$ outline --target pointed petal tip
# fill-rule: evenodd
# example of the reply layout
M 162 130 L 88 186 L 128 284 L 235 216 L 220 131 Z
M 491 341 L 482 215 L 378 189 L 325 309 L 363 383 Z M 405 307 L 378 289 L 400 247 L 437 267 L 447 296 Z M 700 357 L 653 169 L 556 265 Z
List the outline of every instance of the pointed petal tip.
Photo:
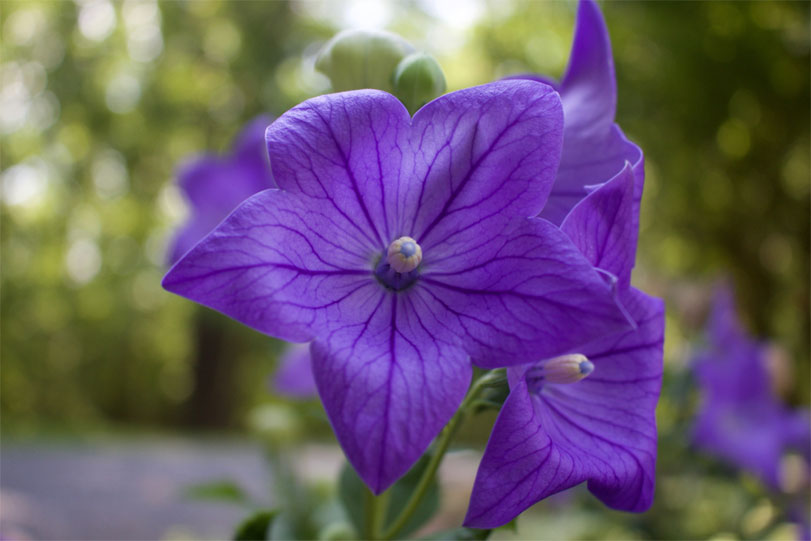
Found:
M 613 122 L 616 106 L 616 83 L 614 65 L 610 39 L 607 27 L 601 12 L 596 3 L 589 1 L 582 1 L 578 7 L 570 58 L 560 86 L 564 99 L 564 106 L 569 117 L 570 125 L 586 131 L 608 130 Z

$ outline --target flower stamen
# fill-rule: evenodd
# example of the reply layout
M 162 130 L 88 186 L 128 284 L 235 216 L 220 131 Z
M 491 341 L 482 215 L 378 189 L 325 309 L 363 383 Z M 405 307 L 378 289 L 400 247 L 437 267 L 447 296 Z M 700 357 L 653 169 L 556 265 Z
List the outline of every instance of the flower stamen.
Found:
M 594 364 L 584 355 L 577 353 L 558 356 L 541 362 L 528 370 L 526 378 L 531 390 L 538 393 L 545 383 L 563 384 L 575 383 L 585 378 L 594 371 Z

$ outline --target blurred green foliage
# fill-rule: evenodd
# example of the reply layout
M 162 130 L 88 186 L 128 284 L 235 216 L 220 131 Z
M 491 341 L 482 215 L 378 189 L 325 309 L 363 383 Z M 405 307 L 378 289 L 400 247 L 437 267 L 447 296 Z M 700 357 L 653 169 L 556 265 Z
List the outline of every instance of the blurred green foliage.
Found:
M 2 212 L 2 402 L 4 427 L 49 426 L 60 428 L 104 422 L 175 424 L 188 416 L 182 407 L 193 393 L 194 307 L 160 290 L 167 236 L 183 216 L 183 204 L 171 180 L 177 162 L 191 153 L 227 148 L 243 120 L 264 111 L 281 112 L 314 92 L 306 87 L 291 93 L 303 48 L 332 31 L 296 18 L 287 4 L 280 3 L 128 2 L 112 4 L 104 2 L 4 2 L 3 9 Z M 242 413 L 264 390 L 265 377 L 271 366 L 274 343 L 219 316 L 230 346 L 221 360 L 238 371 L 228 397 Z
M 726 275 L 733 279 L 743 312 L 752 332 L 785 345 L 792 354 L 798 383 L 809 381 L 809 213 L 809 144 L 809 4 L 796 2 L 607 2 L 603 9 L 612 39 L 618 83 L 618 123 L 645 151 L 647 174 L 635 281 L 667 299 L 671 317 L 667 343 L 670 362 L 684 362 L 683 335 L 694 338 L 706 300 L 707 284 Z M 572 32 L 570 20 L 573 4 L 518 2 L 519 8 L 502 20 L 479 27 L 475 43 L 497 74 L 535 72 L 561 76 L 568 55 L 559 44 L 568 42 Z M 809 402 L 808 385 L 798 385 L 793 391 L 794 402 Z
M 166 242 L 186 211 L 171 176 L 179 160 L 205 150 L 224 151 L 243 123 L 261 111 L 277 115 L 306 98 L 328 90 L 327 81 L 312 69 L 318 46 L 352 21 L 379 22 L 439 59 L 452 90 L 524 71 L 560 76 L 568 58 L 575 4 L 567 2 L 474 1 L 450 8 L 444 3 L 228 2 L 214 0 L 158 3 L 147 0 L 59 2 L 6 0 L 0 12 L 0 100 L 2 305 L 0 405 L 3 431 L 99 429 L 106 427 L 174 427 L 193 422 L 195 407 L 206 399 L 217 427 L 241 426 L 253 406 L 268 400 L 267 377 L 283 345 L 161 290 Z M 685 440 L 693 398 L 684 368 L 693 342 L 698 338 L 710 286 L 717 277 L 733 277 L 745 320 L 755 333 L 780 343 L 788 354 L 788 399 L 797 405 L 809 402 L 809 145 L 809 3 L 796 2 L 610 2 L 603 8 L 612 37 L 619 90 L 618 123 L 646 151 L 647 177 L 635 283 L 668 301 L 665 390 L 659 410 L 663 440 L 659 486 L 666 494 L 651 514 L 615 525 L 609 536 L 696 537 L 745 521 L 766 495 L 750 481 L 742 490 L 734 476 L 688 452 Z M 215 376 L 222 391 L 210 400 L 201 396 L 196 365 L 202 347 L 214 352 L 224 369 Z M 574 535 L 607 535 L 604 524 L 589 519 L 597 504 L 572 517 L 584 527 Z M 723 504 L 699 515 L 687 513 L 693 493 Z M 483 442 L 490 423 L 479 423 L 478 430 L 465 432 L 469 440 Z M 660 518 L 668 515 L 680 526 L 662 531 Z M 765 531 L 753 527 L 737 534 L 759 536 Z M 328 434 L 322 420 L 308 422 Z

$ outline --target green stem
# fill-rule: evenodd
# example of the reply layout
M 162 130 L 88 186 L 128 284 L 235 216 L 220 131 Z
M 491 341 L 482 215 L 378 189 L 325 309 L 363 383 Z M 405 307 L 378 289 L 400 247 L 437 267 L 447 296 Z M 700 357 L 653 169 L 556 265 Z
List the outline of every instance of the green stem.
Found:
M 365 493 L 365 503 L 366 511 L 365 515 L 364 534 L 365 539 L 372 540 L 377 540 L 382 539 L 381 534 L 381 530 L 385 523 L 386 510 L 388 506 L 388 491 L 378 496 L 366 488 Z
M 503 379 L 504 375 L 502 370 L 489 371 L 473 382 L 465 398 L 457 411 L 442 431 L 436 443 L 436 448 L 416 488 L 398 517 L 384 533 L 383 539 L 388 540 L 393 539 L 402 529 L 413 516 L 431 484 L 453 437 L 470 407 L 483 389 Z

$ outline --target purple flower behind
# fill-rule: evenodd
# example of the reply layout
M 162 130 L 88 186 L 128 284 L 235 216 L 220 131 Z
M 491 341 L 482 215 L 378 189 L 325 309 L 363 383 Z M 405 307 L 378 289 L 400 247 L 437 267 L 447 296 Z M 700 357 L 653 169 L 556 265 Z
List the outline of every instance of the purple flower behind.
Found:
M 721 286 L 716 292 L 707 330 L 708 347 L 696 356 L 692 364 L 694 374 L 703 393 L 703 400 L 694 425 L 693 439 L 697 446 L 757 475 L 769 486 L 776 488 L 780 485 L 780 463 L 784 454 L 793 449 L 801 452 L 808 458 L 811 434 L 807 411 L 788 409 L 771 389 L 771 378 L 766 365 L 767 345 L 747 337 L 737 318 L 732 292 L 728 286 Z
M 633 217 L 635 211 L 633 170 L 628 164 L 619 175 L 593 192 L 576 206 L 562 224 L 562 228 L 594 266 L 620 278 L 619 299 L 636 325 L 636 329 L 624 330 L 570 350 L 583 356 L 577 373 L 571 371 L 572 378 L 561 378 L 561 358 L 547 359 L 508 369 L 510 393 L 496 421 L 477 474 L 465 525 L 478 528 L 490 528 L 503 525 L 543 498 L 587 481 L 589 490 L 611 508 L 630 511 L 643 511 L 650 506 L 653 496 L 656 452 L 655 409 L 661 386 L 664 315 L 662 302 L 627 285 L 633 262 L 632 254 L 636 239 Z
M 644 158 L 640 147 L 628 140 L 615 122 L 617 94 L 615 75 L 609 34 L 597 4 L 591 0 L 581 0 L 578 9 L 572 48 L 568 66 L 560 83 L 556 84 L 548 77 L 533 74 L 514 76 L 553 84 L 560 93 L 564 111 L 564 141 L 560 166 L 548 202 L 540 216 L 556 224 L 560 224 L 572 208 L 588 193 L 589 187 L 604 183 L 618 174 L 628 161 L 632 164 L 635 180 L 635 205 L 638 207 L 632 222 L 638 227 L 638 208 L 641 199 L 644 181 Z
M 279 360 L 279 365 L 272 379 L 272 387 L 278 394 L 296 399 L 308 399 L 317 396 L 317 389 L 312 372 L 312 365 L 309 350 L 309 344 L 290 344 Z
M 537 218 L 552 187 L 562 144 L 562 109 L 558 95 L 548 86 L 529 81 L 501 81 L 444 95 L 421 108 L 412 119 L 396 97 L 367 89 L 309 99 L 280 117 L 266 132 L 273 174 L 280 190 L 267 190 L 250 198 L 179 261 L 163 280 L 165 288 L 220 311 L 262 332 L 296 342 L 311 341 L 313 370 L 320 395 L 337 436 L 347 456 L 365 482 L 379 494 L 410 468 L 459 406 L 471 378 L 470 356 L 490 366 L 514 364 L 532 356 L 550 357 L 628 326 L 601 276 L 560 229 Z
M 178 183 L 184 195 L 190 204 L 190 215 L 188 220 L 174 235 L 168 254 L 169 264 L 173 264 L 194 245 L 212 230 L 242 202 L 255 193 L 275 186 L 271 174 L 264 137 L 265 130 L 272 120 L 269 116 L 259 116 L 248 123 L 238 137 L 231 153 L 223 157 L 207 154 L 190 159 L 178 169 Z

